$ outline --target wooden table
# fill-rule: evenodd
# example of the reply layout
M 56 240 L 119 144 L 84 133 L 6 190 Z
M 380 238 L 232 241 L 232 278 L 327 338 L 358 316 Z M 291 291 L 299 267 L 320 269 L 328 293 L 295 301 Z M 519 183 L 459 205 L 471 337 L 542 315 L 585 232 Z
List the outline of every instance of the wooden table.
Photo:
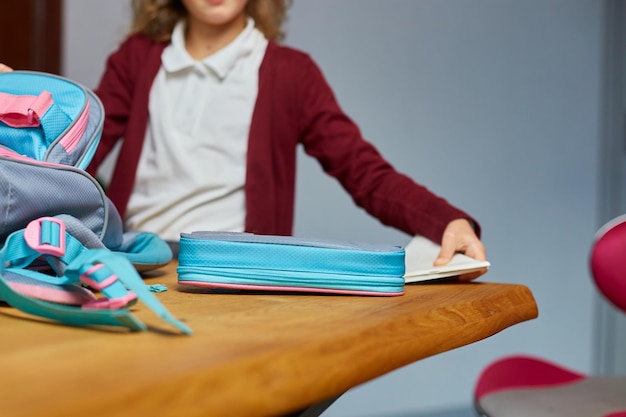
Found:
M 524 286 L 481 282 L 407 285 L 405 296 L 395 297 L 373 297 L 277 294 L 214 294 L 178 291 L 174 262 L 145 279 L 149 284 L 164 283 L 170 289 L 157 295 L 174 315 L 188 324 L 195 333 L 190 336 L 179 335 L 141 305 L 135 306 L 136 315 L 150 326 L 150 331 L 135 333 L 67 327 L 49 323 L 6 306 L 0 307 L 0 413 L 1 417 L 108 416 L 225 416 L 234 417 L 283 415 L 340 395 L 353 387 L 415 361 L 486 338 L 514 324 L 537 317 L 537 308 L 531 292 Z

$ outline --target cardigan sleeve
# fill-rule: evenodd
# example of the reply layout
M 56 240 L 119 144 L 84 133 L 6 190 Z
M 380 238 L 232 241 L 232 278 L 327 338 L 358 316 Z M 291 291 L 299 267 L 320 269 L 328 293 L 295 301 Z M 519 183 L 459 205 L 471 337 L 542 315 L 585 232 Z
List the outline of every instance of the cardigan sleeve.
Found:
M 132 104 L 134 89 L 141 71 L 141 64 L 144 51 L 147 51 L 146 45 L 152 41 L 142 35 L 132 35 L 123 42 L 118 49 L 108 57 L 103 75 L 95 92 L 102 102 L 105 110 L 105 117 L 103 131 L 100 143 L 88 168 L 89 173 L 94 174 L 102 162 L 111 151 L 117 142 L 123 138 L 125 134 Z
M 480 237 L 480 227 L 477 221 L 463 211 L 453 206 L 449 202 L 395 169 L 379 152 L 372 144 L 363 138 L 359 128 L 341 109 L 330 87 L 319 68 L 308 55 L 302 54 L 293 82 L 297 97 L 298 120 L 302 134 L 300 139 L 304 146 L 306 153 L 316 158 L 326 173 L 336 178 L 357 205 L 386 225 L 394 227 L 411 235 L 422 235 L 440 244 L 444 229 L 450 221 L 460 218 L 468 219 Z

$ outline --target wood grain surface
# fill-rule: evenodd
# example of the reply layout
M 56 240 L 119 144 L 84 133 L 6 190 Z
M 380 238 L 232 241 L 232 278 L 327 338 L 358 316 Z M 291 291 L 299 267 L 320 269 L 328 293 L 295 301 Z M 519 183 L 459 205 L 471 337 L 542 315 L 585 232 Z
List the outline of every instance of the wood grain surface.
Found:
M 176 317 L 187 323 L 194 332 L 192 336 L 182 336 L 138 303 L 132 311 L 151 328 L 146 332 L 132 333 L 120 330 L 75 328 L 51 323 L 0 304 L 0 417 L 65 416 L 221 416 L 236 417 L 281 415 L 339 395 L 355 386 L 418 360 L 484 339 L 512 325 L 537 317 L 537 307 L 531 292 L 525 286 L 482 282 L 414 284 L 407 286 L 405 295 L 396 297 L 339 296 L 277 293 L 219 294 L 177 286 L 174 262 L 145 278 L 148 284 L 166 284 L 169 290 L 156 295 Z

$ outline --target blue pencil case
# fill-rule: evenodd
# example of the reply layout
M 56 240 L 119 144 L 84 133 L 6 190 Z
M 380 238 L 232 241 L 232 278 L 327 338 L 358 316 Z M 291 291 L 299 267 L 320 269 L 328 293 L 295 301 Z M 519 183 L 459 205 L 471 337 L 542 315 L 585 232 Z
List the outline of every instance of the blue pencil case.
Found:
M 404 247 L 317 239 L 306 239 L 288 236 L 260 235 L 247 233 L 211 232 L 181 233 L 178 272 L 178 284 L 215 289 L 221 289 L 302 292 L 380 296 L 395 296 L 404 294 Z

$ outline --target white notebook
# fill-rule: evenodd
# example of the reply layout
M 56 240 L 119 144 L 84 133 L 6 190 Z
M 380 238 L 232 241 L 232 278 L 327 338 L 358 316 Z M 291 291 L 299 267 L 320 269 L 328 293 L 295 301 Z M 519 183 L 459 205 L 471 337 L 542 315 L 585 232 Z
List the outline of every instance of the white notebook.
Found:
M 467 256 L 463 254 L 455 254 L 448 264 L 441 266 L 434 266 L 433 264 L 440 251 L 441 247 L 428 239 L 420 236 L 415 236 L 408 244 L 405 248 L 405 273 L 404 277 L 406 283 L 416 282 L 451 277 L 476 271 L 490 267 L 489 261 L 479 261 Z

